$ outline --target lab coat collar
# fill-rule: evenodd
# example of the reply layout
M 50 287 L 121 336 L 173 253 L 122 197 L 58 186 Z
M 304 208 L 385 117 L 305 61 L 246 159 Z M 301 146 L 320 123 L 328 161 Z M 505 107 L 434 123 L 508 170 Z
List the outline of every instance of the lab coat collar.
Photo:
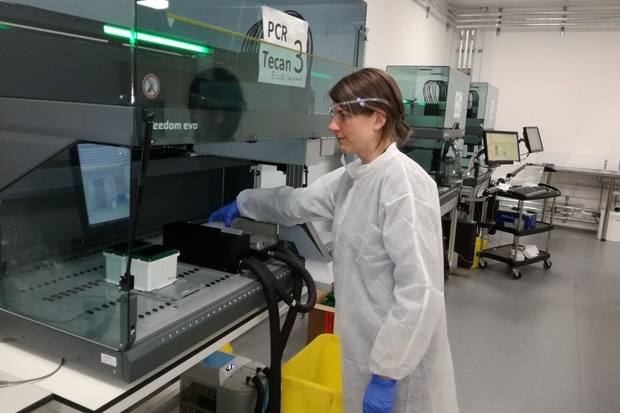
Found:
M 392 157 L 398 151 L 396 143 L 392 143 L 387 149 L 369 164 L 363 164 L 359 158 L 348 164 L 346 162 L 344 153 L 341 158 L 341 162 L 344 167 L 351 178 L 356 179 L 380 167 Z

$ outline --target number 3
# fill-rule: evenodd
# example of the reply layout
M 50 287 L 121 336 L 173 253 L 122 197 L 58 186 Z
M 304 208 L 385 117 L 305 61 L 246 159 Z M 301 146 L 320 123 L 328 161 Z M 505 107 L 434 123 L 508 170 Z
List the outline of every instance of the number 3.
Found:
M 298 68 L 294 68 L 294 69 L 296 73 L 300 73 L 302 72 L 304 67 L 304 63 L 302 55 L 303 51 L 303 47 L 301 42 L 300 40 L 296 40 L 294 44 L 298 46 L 300 51 L 300 53 L 297 53 L 296 56 L 299 60 L 300 62 L 300 66 L 298 70 Z

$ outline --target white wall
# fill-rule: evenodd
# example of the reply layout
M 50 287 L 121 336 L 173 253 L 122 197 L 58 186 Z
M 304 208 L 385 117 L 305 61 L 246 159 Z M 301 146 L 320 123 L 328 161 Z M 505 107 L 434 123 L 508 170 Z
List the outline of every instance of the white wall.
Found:
M 449 47 L 452 40 L 452 30 L 446 30 L 446 25 L 432 16 L 428 18 L 424 9 L 411 0 L 366 0 L 367 6 L 367 13 L 368 41 L 366 45 L 365 66 L 383 68 L 389 65 L 447 65 L 449 60 Z
M 523 125 L 539 126 L 545 149 L 539 158 L 558 163 L 572 164 L 579 166 L 602 167 L 605 158 L 617 169 L 620 158 L 620 130 L 616 125 L 620 115 L 620 30 L 569 29 L 560 37 L 558 29 L 547 29 L 535 31 L 514 31 L 502 30 L 499 36 L 494 36 L 494 31 L 486 34 L 479 73 L 488 77 L 476 79 L 476 67 L 473 80 L 488 82 L 499 88 L 500 92 L 496 129 L 522 131 Z

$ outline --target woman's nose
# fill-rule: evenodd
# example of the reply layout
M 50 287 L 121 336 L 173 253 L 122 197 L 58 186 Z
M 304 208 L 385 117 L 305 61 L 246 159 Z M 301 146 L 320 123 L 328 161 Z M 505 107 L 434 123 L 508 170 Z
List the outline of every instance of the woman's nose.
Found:
M 333 117 L 328 127 L 330 131 L 335 131 L 339 129 L 339 125 L 337 121 L 336 117 Z

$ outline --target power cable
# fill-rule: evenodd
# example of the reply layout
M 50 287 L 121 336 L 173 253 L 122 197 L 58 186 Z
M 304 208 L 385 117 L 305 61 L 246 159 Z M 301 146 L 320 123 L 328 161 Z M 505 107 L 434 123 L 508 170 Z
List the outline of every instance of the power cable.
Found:
M 288 265 L 296 276 L 293 280 L 293 290 L 292 295 L 284 288 L 265 264 L 256 257 L 251 256 L 241 259 L 240 267 L 251 271 L 262 285 L 267 303 L 270 334 L 270 367 L 262 370 L 269 381 L 267 413 L 280 413 L 281 403 L 281 373 L 283 349 L 285 348 L 297 314 L 302 313 L 307 313 L 313 309 L 316 303 L 316 287 L 310 274 L 291 251 L 282 246 L 277 246 L 275 250 L 267 252 L 267 256 Z M 287 316 L 281 328 L 278 301 L 278 297 L 290 307 Z M 307 287 L 307 298 L 305 303 L 301 302 L 302 285 L 299 280 L 300 278 Z M 258 407 L 258 402 L 265 399 L 258 397 L 255 412 Z M 262 391 L 257 386 L 257 392 Z M 257 253 L 257 255 L 264 255 L 264 253 Z
M 22 384 L 39 381 L 47 378 L 53 375 L 60 370 L 64 363 L 64 358 L 62 358 L 59 365 L 57 366 L 55 370 L 48 374 L 36 378 L 20 380 L 10 381 L 0 380 L 0 387 L 7 387 Z

